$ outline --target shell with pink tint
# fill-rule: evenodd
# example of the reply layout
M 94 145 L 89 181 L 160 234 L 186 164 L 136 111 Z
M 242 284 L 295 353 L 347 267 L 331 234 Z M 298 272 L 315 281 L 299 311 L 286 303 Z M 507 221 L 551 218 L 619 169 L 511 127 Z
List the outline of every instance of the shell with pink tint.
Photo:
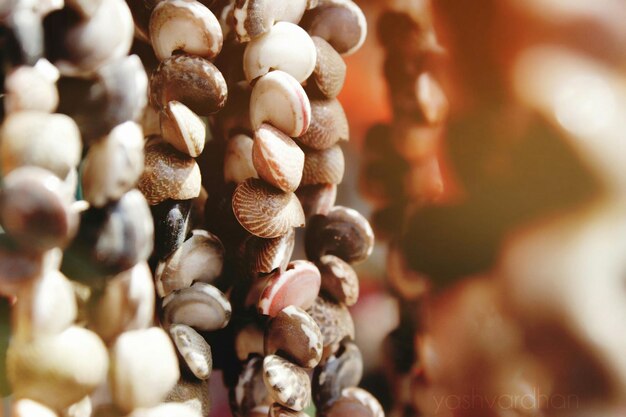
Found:
M 270 279 L 263 291 L 258 303 L 258 309 L 261 314 L 273 317 L 277 315 L 283 309 L 291 305 L 305 309 L 311 307 L 314 303 L 320 288 L 321 282 L 321 276 L 319 271 L 313 263 L 306 261 L 298 260 L 290 263 L 285 271 L 276 271 Z
M 253 88 L 250 100 L 250 113 L 251 123 L 254 130 L 259 129 L 263 123 L 269 123 L 291 137 L 299 137 L 307 131 L 311 118 L 311 107 L 308 97 L 299 82 L 292 76 L 285 72 L 277 70 L 268 73 L 259 79 Z
M 301 181 L 305 160 L 305 154 L 291 138 L 279 130 L 268 124 L 263 124 L 255 133 L 254 143 L 252 150 L 252 158 L 254 167 L 261 178 L 275 187 L 287 192 L 292 192 L 296 190 Z
M 232 200 L 233 213 L 241 225 L 249 232 L 256 236 L 264 238 L 276 238 L 288 233 L 291 228 L 303 226 L 305 221 L 303 209 L 295 194 L 283 192 L 258 179 L 251 178 L 238 185 L 234 193 Z
M 310 148 L 318 150 L 328 149 L 340 141 L 347 141 L 349 138 L 349 127 L 346 115 L 340 102 L 336 99 L 327 99 L 323 100 L 311 100 L 311 122 L 309 128 L 305 134 L 297 139 L 300 143 Z

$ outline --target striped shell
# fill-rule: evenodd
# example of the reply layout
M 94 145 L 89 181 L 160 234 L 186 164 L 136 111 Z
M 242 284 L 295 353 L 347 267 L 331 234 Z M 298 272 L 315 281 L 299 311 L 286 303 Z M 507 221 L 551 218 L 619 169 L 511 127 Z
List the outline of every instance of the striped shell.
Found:
M 237 186 L 233 195 L 232 204 L 233 211 L 240 224 L 249 232 L 259 237 L 268 238 L 275 238 L 286 234 L 291 228 L 303 226 L 305 221 L 303 209 L 294 193 L 285 193 L 272 187 L 263 181 L 251 178 Z
M 309 150 L 305 150 L 305 161 L 301 185 L 324 184 L 338 184 L 342 181 L 345 170 L 345 162 L 343 153 L 339 145 L 335 145 L 330 148 L 321 151 Z
M 292 255 L 295 245 L 295 229 L 290 229 L 286 234 L 280 237 L 269 239 L 264 239 L 253 235 L 248 237 L 243 243 L 241 248 L 243 258 L 250 271 L 256 273 L 269 273 L 278 268 L 285 269 Z
M 317 58 L 313 76 L 316 86 L 323 95 L 328 98 L 334 98 L 339 94 L 343 87 L 346 75 L 346 65 L 340 55 L 327 41 L 322 38 L 314 35 L 312 39 L 315 45 L 317 53 Z
M 340 141 L 347 141 L 349 138 L 349 127 L 346 115 L 342 106 L 337 99 L 332 99 L 328 100 L 311 100 L 311 122 L 306 133 L 298 138 L 299 142 L 310 148 L 318 150 L 328 149 Z
M 310 403 L 311 397 L 311 385 L 309 377 L 305 370 L 276 355 L 270 355 L 265 357 L 263 364 L 263 379 L 271 397 L 278 403 L 293 410 L 299 411 L 305 408 Z
M 291 138 L 279 130 L 268 124 L 263 124 L 255 133 L 254 143 L 252 150 L 252 158 L 254 167 L 261 178 L 273 186 L 287 192 L 292 192 L 297 189 L 302 177 L 305 158 L 304 153 Z

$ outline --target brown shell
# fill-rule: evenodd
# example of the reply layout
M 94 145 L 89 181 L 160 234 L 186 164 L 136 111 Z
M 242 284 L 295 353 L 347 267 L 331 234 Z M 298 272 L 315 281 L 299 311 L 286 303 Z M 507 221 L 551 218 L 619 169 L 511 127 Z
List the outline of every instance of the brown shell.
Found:
M 173 101 L 168 103 L 164 110 L 160 112 L 160 123 L 161 133 L 164 139 L 178 150 L 193 157 L 199 156 L 205 147 L 206 127 L 203 121 L 192 111 L 188 107 L 178 101 Z
M 288 408 L 282 406 L 279 404 L 275 403 L 270 406 L 268 417 L 305 417 L 309 416 L 305 412 L 292 410 Z
M 197 379 L 205 380 L 210 377 L 213 367 L 213 363 L 211 347 L 201 335 L 189 326 L 182 324 L 175 324 L 170 327 L 169 333 L 179 355 L 179 363 L 183 369 L 188 369 Z
M 269 273 L 278 268 L 285 269 L 289 262 L 295 246 L 295 231 L 292 227 L 287 233 L 280 237 L 269 239 L 264 239 L 253 235 L 248 237 L 242 244 L 242 255 L 251 272 L 258 273 Z
M 339 94 L 343 87 L 346 75 L 346 64 L 339 54 L 327 41 L 322 38 L 314 35 L 312 39 L 316 47 L 317 54 L 317 58 L 313 76 L 316 86 L 323 95 L 328 98 L 334 98 Z
M 337 184 L 314 184 L 299 187 L 296 193 L 302 205 L 307 218 L 319 214 L 326 215 L 335 204 L 337 193 Z
M 153 107 L 163 110 L 169 102 L 174 100 L 183 103 L 195 113 L 202 116 L 207 116 L 218 111 L 225 106 L 227 95 L 227 84 L 221 72 L 209 61 L 199 56 L 181 55 L 175 55 L 163 61 L 153 74 L 150 80 L 150 102 Z
M 279 237 L 287 233 L 291 228 L 303 226 L 305 221 L 303 209 L 294 193 L 285 193 L 272 187 L 263 181 L 251 178 L 238 185 L 233 195 L 232 206 L 234 214 L 241 225 L 251 233 L 258 237 L 269 238 Z
M 358 277 L 355 271 L 348 263 L 333 255 L 325 255 L 316 263 L 321 274 L 322 279 L 321 290 L 338 302 L 351 306 L 357 302 L 359 294 L 359 284 Z
M 279 130 L 268 124 L 263 124 L 255 133 L 254 142 L 252 150 L 252 158 L 254 166 L 259 176 L 264 180 L 272 185 L 286 192 L 292 192 L 297 189 L 302 177 L 305 156 L 303 152 L 297 145 L 294 140 Z
M 265 357 L 263 364 L 263 377 L 266 387 L 274 401 L 293 410 L 298 411 L 302 410 L 310 403 L 311 397 L 311 385 L 309 377 L 305 370 L 276 355 L 270 355 Z
M 170 145 L 155 138 L 147 142 L 145 149 L 145 166 L 144 171 L 138 182 L 138 188 L 146 197 L 150 205 L 155 205 L 168 199 L 179 200 L 186 200 L 198 197 L 201 189 L 201 176 L 199 168 L 194 159 L 177 151 Z
M 323 337 L 323 342 L 324 350 L 322 358 L 322 362 L 331 355 L 335 353 L 339 347 L 342 340 L 346 338 L 353 340 L 355 335 L 354 323 L 347 307 L 344 305 L 337 304 L 322 297 L 318 296 L 313 306 L 306 310 L 309 315 L 317 322 Z
M 367 31 L 366 22 L 362 12 L 354 2 L 350 1 L 329 1 L 321 3 L 315 8 L 306 13 L 300 23 L 301 26 L 306 29 L 311 36 L 318 36 L 324 38 L 339 54 L 350 54 L 360 47 Z
M 339 145 L 335 145 L 325 150 L 318 151 L 306 149 L 305 154 L 305 161 L 301 185 L 322 184 L 338 184 L 342 181 L 345 170 L 345 162 L 343 153 Z
M 373 395 L 361 388 L 355 387 L 351 387 L 343 390 L 341 396 L 331 407 L 325 414 L 326 417 L 343 417 L 347 416 L 356 417 L 384 417 L 384 412 L 382 407 L 378 401 Z
M 311 100 L 311 121 L 308 129 L 305 134 L 298 138 L 299 142 L 310 148 L 318 150 L 328 149 L 340 141 L 347 141 L 349 138 L 349 125 L 343 108 L 340 102 L 336 99 L 330 99 L 328 100 Z

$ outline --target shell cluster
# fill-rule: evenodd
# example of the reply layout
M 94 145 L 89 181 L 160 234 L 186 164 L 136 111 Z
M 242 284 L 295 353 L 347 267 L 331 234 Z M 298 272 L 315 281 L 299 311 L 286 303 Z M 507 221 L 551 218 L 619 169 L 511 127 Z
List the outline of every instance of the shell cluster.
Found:
M 321 415 L 345 408 L 343 402 L 364 398 L 349 391 L 360 382 L 362 365 L 349 310 L 358 298 L 358 279 L 350 264 L 369 257 L 374 237 L 368 222 L 354 210 L 334 205 L 338 186 L 346 168 L 341 144 L 350 138 L 346 115 L 337 97 L 347 76 L 343 57 L 358 50 L 368 31 L 363 13 L 352 0 L 48 0 L 37 2 L 13 0 L 0 4 L 0 25 L 13 54 L 0 55 L 3 106 L 0 115 L 0 226 L 0 319 L 11 318 L 0 334 L 0 360 L 6 358 L 7 385 L 0 374 L 0 396 L 13 393 L 13 416 L 207 417 L 211 409 L 209 379 L 214 368 L 224 370 L 234 415 L 300 416 L 313 400 Z M 306 227 L 307 260 L 292 260 L 297 228 Z

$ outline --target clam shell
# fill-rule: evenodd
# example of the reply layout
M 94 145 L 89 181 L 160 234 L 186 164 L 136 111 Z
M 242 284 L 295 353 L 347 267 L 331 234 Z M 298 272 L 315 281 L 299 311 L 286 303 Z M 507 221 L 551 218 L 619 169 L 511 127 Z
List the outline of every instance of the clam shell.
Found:
M 259 176 L 253 164 L 252 157 L 254 142 L 252 138 L 243 134 L 239 134 L 230 138 L 227 142 L 224 160 L 224 178 L 225 182 L 233 182 L 238 184 L 244 181 L 248 178 L 258 178 Z
M 174 324 L 169 329 L 169 333 L 181 358 L 180 364 L 190 371 L 197 379 L 205 380 L 209 378 L 211 374 L 213 366 L 212 354 L 210 346 L 203 337 L 192 328 L 183 324 Z
M 195 198 L 200 194 L 201 186 L 201 176 L 199 167 L 194 159 L 178 152 L 168 144 L 155 138 L 147 142 L 145 149 L 145 169 L 139 180 L 138 187 L 151 205 L 156 205 L 168 199 L 179 200 L 185 200 Z
M 302 185 L 325 184 L 338 184 L 342 181 L 345 170 L 345 162 L 343 153 L 339 145 L 335 145 L 327 149 L 318 151 L 314 150 L 306 150 L 304 168 L 301 183 Z
M 306 218 L 319 214 L 326 215 L 335 204 L 337 193 L 337 184 L 313 184 L 311 185 L 301 186 L 296 190 L 296 194 L 302 205 Z
M 110 352 L 112 364 L 109 380 L 111 392 L 114 402 L 122 411 L 128 413 L 137 408 L 153 407 L 159 404 L 174 386 L 180 375 L 175 349 L 169 337 L 161 328 L 154 327 L 149 329 L 128 331 L 118 337 Z
M 195 157 L 199 156 L 204 149 L 206 136 L 206 126 L 200 117 L 199 117 L 185 105 L 177 101 L 170 101 L 160 115 L 160 126 L 163 139 L 169 143 L 178 150 L 190 156 Z
M 268 406 L 272 401 L 263 379 L 263 358 L 257 356 L 253 356 L 244 363 L 235 387 L 231 391 L 231 407 L 242 416 L 246 416 L 255 409 L 264 406 Z
M 254 273 L 269 273 L 278 268 L 285 269 L 291 258 L 295 245 L 295 231 L 292 227 L 285 235 L 276 238 L 266 239 L 252 235 L 245 239 L 242 245 L 242 256 L 249 270 Z
M 224 294 L 218 289 L 212 285 L 200 282 L 196 282 L 190 287 L 172 293 L 163 299 L 163 323 L 166 328 L 171 324 L 184 324 L 201 331 L 212 331 L 220 329 L 226 326 L 230 319 L 232 311 L 230 303 Z
M 346 75 L 346 64 L 337 51 L 325 40 L 317 36 L 313 36 L 312 39 L 315 45 L 317 53 L 317 57 L 315 67 L 313 74 L 313 78 L 318 89 L 326 98 L 334 98 L 339 94 L 343 87 Z
M 318 364 L 321 358 L 323 346 L 322 341 L 322 335 L 318 325 L 304 310 L 298 307 L 291 305 L 280 311 L 269 323 L 265 333 L 264 344 L 264 350 L 266 355 L 277 354 L 288 359 L 305 368 L 313 368 Z
M 165 200 L 164 202 L 150 207 L 151 212 L 154 220 L 155 237 L 153 257 L 160 260 L 168 257 L 182 245 L 187 237 L 190 225 L 191 209 L 193 200 Z
M 189 380 L 181 378 L 165 399 L 166 403 L 156 407 L 162 407 L 166 405 L 175 405 L 180 407 L 184 406 L 188 408 L 194 414 L 182 414 L 182 408 L 179 412 L 172 409 L 170 414 L 162 413 L 156 417 L 170 417 L 174 416 L 189 417 L 200 416 L 204 417 L 209 415 L 211 410 L 211 393 L 209 380 Z
M 336 301 L 351 306 L 357 302 L 359 295 L 359 282 L 357 274 L 349 264 L 341 259 L 333 255 L 326 255 L 321 257 L 316 264 L 321 274 L 322 279 L 321 290 Z
M 305 370 L 276 355 L 270 355 L 265 357 L 263 364 L 263 379 L 270 395 L 274 401 L 292 410 L 299 411 L 307 407 L 311 399 L 311 385 L 309 377 Z
M 340 305 L 319 296 L 311 307 L 305 311 L 315 320 L 319 327 L 323 337 L 323 341 L 324 351 L 322 357 L 322 362 L 337 351 L 343 339 L 347 338 L 353 341 L 355 334 L 354 323 L 349 311 L 345 305 Z
M 275 403 L 271 406 L 269 410 L 268 417 L 306 417 L 309 415 L 302 411 L 297 411 L 287 408 Z
M 305 159 L 304 153 L 291 138 L 272 126 L 264 123 L 255 133 L 254 143 L 252 150 L 252 160 L 255 168 L 260 178 L 269 183 L 269 184 L 286 192 L 292 192 L 296 190 L 302 178 Z
M 7 375 L 13 389 L 13 395 L 15 399 L 26 398 L 36 401 L 53 409 L 63 409 L 80 400 L 90 393 L 105 380 L 109 362 L 106 347 L 95 333 L 78 327 L 71 327 L 58 335 L 41 337 L 30 340 L 12 338 L 7 354 Z
M 321 279 L 319 271 L 315 265 L 311 262 L 298 260 L 290 263 L 287 267 L 285 271 L 276 271 L 269 280 L 260 297 L 258 304 L 258 309 L 261 314 L 273 317 L 286 307 L 293 305 L 305 309 L 310 307 L 314 303 L 319 291 Z
M 284 193 L 257 179 L 248 179 L 237 187 L 233 195 L 232 204 L 233 211 L 240 224 L 251 233 L 259 237 L 268 238 L 280 237 L 288 232 L 291 228 L 304 226 L 304 213 L 299 201 L 294 193 Z
M 312 382 L 313 390 L 313 399 L 317 409 L 324 410 L 328 409 L 330 405 L 340 398 L 343 390 L 350 387 L 356 387 L 360 383 L 363 373 L 363 361 L 361 353 L 356 344 L 352 342 L 345 342 L 336 356 L 332 356 L 322 365 L 315 369 Z
M 316 260 L 327 254 L 334 255 L 349 263 L 361 262 L 368 258 L 373 249 L 374 241 L 373 231 L 368 221 L 359 213 L 355 210 L 341 206 L 335 206 L 326 216 L 320 215 L 314 216 L 310 219 L 305 236 L 305 250 L 309 259 Z
M 311 122 L 307 131 L 303 135 L 298 138 L 298 142 L 309 148 L 317 150 L 322 150 L 330 148 L 338 142 L 349 140 L 349 127 L 346 115 L 340 102 L 336 99 L 328 99 L 326 100 L 311 100 Z
M 155 273 L 157 293 L 163 298 L 173 291 L 189 287 L 195 282 L 211 283 L 221 275 L 224 261 L 224 248 L 218 237 L 203 230 L 194 230 L 191 237 L 184 242 L 181 247 L 158 265 Z
M 360 388 L 354 387 L 349 388 L 345 388 L 342 393 L 340 398 L 332 405 L 325 415 L 328 417 L 362 416 L 367 417 L 384 417 L 384 410 L 376 398 L 368 392 Z

